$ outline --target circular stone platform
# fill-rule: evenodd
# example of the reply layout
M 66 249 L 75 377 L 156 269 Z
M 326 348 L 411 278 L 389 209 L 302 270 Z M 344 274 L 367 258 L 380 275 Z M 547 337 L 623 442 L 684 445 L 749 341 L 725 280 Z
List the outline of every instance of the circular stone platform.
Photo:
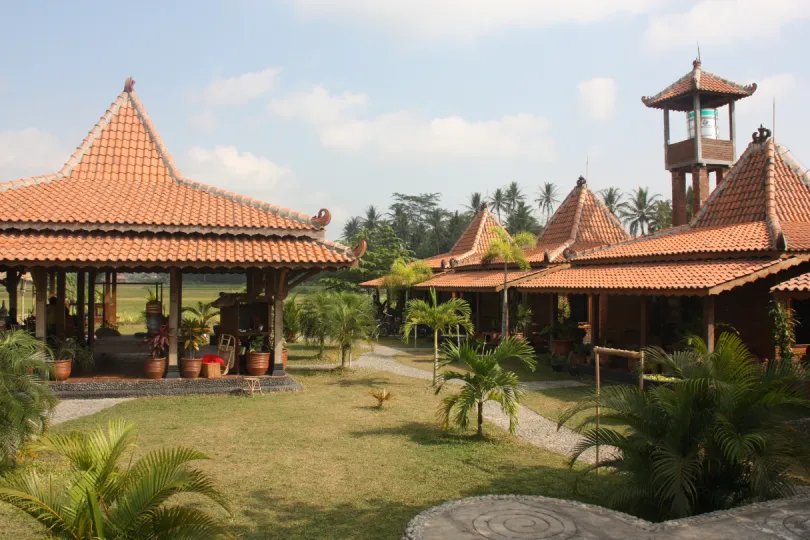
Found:
M 810 516 L 807 492 L 803 490 L 798 496 L 664 523 L 652 523 L 598 506 L 537 496 L 496 495 L 470 498 L 449 502 L 422 512 L 409 523 L 402 540 L 438 540 L 442 539 L 467 540 L 578 540 L 593 539 L 683 540 L 701 538 L 810 540 Z

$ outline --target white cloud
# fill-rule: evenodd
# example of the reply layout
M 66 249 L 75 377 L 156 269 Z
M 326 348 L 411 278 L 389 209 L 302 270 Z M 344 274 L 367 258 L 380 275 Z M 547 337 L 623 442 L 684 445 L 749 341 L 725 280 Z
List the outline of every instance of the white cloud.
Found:
M 256 198 L 266 200 L 280 180 L 287 178 L 292 174 L 290 170 L 275 163 L 267 158 L 255 155 L 249 152 L 241 152 L 233 146 L 220 145 L 210 149 L 195 147 L 191 148 L 188 153 L 188 177 L 192 179 Z
M 208 134 L 212 133 L 216 130 L 217 122 L 215 115 L 211 109 L 204 109 L 190 118 L 191 127 L 200 132 Z
M 70 151 L 62 145 L 58 138 L 51 134 L 34 128 L 26 128 L 19 131 L 0 131 L 0 181 L 16 179 L 25 176 L 48 174 L 57 172 L 68 158 Z
M 527 156 L 546 161 L 553 158 L 553 148 L 549 135 L 550 121 L 527 112 L 486 121 L 470 121 L 458 116 L 451 116 L 428 119 L 409 111 L 400 111 L 378 115 L 370 119 L 358 118 L 355 113 L 369 102 L 367 95 L 345 92 L 339 95 L 332 95 L 322 87 L 318 86 L 308 93 L 299 93 L 274 101 L 269 108 L 271 113 L 288 118 L 300 119 L 312 125 L 318 133 L 322 144 L 326 147 L 350 152 L 368 150 L 387 155 L 418 155 L 455 158 Z
M 287 118 L 300 118 L 314 125 L 322 125 L 338 121 L 351 109 L 365 106 L 368 100 L 368 95 L 346 92 L 340 95 L 333 96 L 322 86 L 315 86 L 309 91 L 304 91 L 291 94 L 283 98 L 272 100 L 267 109 L 273 114 Z
M 241 105 L 266 94 L 277 86 L 281 68 L 267 68 L 260 71 L 246 73 L 228 78 L 215 78 L 205 90 L 203 95 L 205 102 L 211 105 Z
M 652 17 L 644 35 L 645 44 L 654 50 L 664 50 L 682 47 L 694 49 L 698 41 L 701 45 L 730 46 L 739 41 L 757 41 L 778 36 L 782 27 L 790 23 L 810 17 L 810 2 L 806 0 L 700 0 L 687 11 L 656 15 Z
M 537 29 L 563 24 L 588 24 L 623 15 L 644 13 L 664 0 L 422 0 L 293 0 L 298 12 L 305 16 L 326 18 L 332 17 L 379 27 L 386 26 L 398 33 L 420 38 L 446 39 L 464 41 L 470 41 L 481 36 L 492 35 L 510 28 L 526 28 Z
M 613 78 L 599 77 L 584 81 L 578 84 L 577 88 L 579 96 L 580 102 L 588 114 L 590 118 L 597 120 L 607 120 L 611 118 L 614 112 L 616 100 L 616 83 Z
M 737 131 L 738 137 L 747 142 L 746 133 L 751 132 L 761 124 L 767 127 L 772 127 L 773 107 L 773 102 L 776 98 L 777 114 L 779 113 L 779 103 L 781 99 L 788 98 L 798 86 L 795 76 L 791 73 L 781 73 L 765 77 L 757 82 L 757 90 L 752 96 L 739 101 L 737 105 L 738 123 Z

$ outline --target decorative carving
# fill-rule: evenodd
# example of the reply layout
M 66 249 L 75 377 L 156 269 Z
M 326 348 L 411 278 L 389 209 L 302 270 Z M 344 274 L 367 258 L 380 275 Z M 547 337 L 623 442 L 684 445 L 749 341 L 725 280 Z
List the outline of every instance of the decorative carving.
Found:
M 757 131 L 753 132 L 752 137 L 754 143 L 760 144 L 766 142 L 771 136 L 771 130 L 765 127 L 761 124 Z
M 317 215 L 312 217 L 311 220 L 315 224 L 321 227 L 326 227 L 331 221 L 331 212 L 327 209 L 323 208 L 319 210 Z
M 693 62 L 693 69 L 695 69 L 696 70 L 701 68 L 701 60 L 698 58 L 696 58 Z
M 134 86 L 135 82 L 133 78 L 132 77 L 128 77 L 125 82 L 124 91 L 125 92 L 129 93 L 134 91 Z
M 448 266 L 448 262 L 444 259 L 442 259 L 440 264 L 442 269 L 446 269 Z
M 569 248 L 564 249 L 563 254 L 563 255 L 565 259 L 569 259 L 573 258 L 576 254 L 575 250 L 569 247 Z
M 455 258 L 451 258 L 449 262 L 449 265 L 451 269 L 456 267 L 458 265 L 459 261 Z
M 547 264 L 551 262 L 551 255 L 549 251 L 547 250 L 545 251 L 544 252 L 543 259 L 544 263 L 548 263 Z
M 576 524 L 569 518 L 551 509 L 538 506 L 522 504 L 513 504 L 503 508 L 498 508 L 475 517 L 472 522 L 473 529 L 484 538 L 496 538 L 506 540 L 531 539 L 548 539 L 565 540 L 574 537 L 577 533 Z
M 587 180 L 583 177 L 585 176 L 579 176 L 576 183 L 577 187 L 581 187 L 586 185 L 587 184 Z
M 358 258 L 362 257 L 366 251 L 368 247 L 366 240 L 361 239 L 357 245 L 352 249 L 353 254 Z

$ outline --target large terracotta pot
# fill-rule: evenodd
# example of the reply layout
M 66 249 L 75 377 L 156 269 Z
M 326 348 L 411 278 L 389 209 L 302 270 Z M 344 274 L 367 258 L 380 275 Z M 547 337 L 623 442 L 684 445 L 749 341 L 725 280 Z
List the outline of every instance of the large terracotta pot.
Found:
M 200 373 L 201 369 L 201 358 L 183 358 L 182 363 L 182 374 L 183 378 L 189 378 L 193 379 L 198 377 Z
M 249 374 L 255 376 L 265 375 L 270 365 L 270 352 L 264 353 L 251 351 L 247 353 L 246 362 L 246 367 Z
M 567 356 L 573 349 L 573 340 L 567 339 L 553 339 L 553 354 L 556 356 Z
M 282 351 L 282 365 L 284 370 L 286 370 L 288 361 L 288 350 L 285 346 Z
M 55 378 L 59 381 L 64 381 L 70 377 L 71 372 L 72 360 L 57 360 L 53 362 L 54 368 L 54 372 Z
M 144 363 L 144 372 L 147 379 L 159 379 L 164 376 L 166 367 L 166 358 L 148 358 Z

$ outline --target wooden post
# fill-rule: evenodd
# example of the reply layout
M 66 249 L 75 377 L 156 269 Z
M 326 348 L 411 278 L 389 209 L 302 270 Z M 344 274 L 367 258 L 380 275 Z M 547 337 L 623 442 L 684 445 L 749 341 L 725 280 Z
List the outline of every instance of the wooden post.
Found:
M 639 388 L 643 393 L 644 387 L 644 380 L 645 354 L 643 350 L 639 353 L 641 354 L 639 361 L 640 365 L 639 382 Z
M 13 311 L 14 315 L 19 317 L 18 312 L 18 292 L 21 273 L 13 270 L 8 270 L 6 273 L 6 287 L 9 300 L 8 305 L 9 314 Z
M 95 313 L 96 309 L 95 288 L 97 277 L 97 272 L 94 270 L 90 270 L 88 277 L 88 309 L 87 332 L 87 337 L 88 345 L 93 345 L 95 338 Z
M 595 356 L 595 367 L 596 381 L 597 395 L 596 418 L 596 425 L 597 437 L 600 437 L 600 410 L 599 401 L 601 398 L 601 388 L 600 365 L 600 353 L 598 348 L 594 348 Z M 599 464 L 599 444 L 597 444 L 595 450 L 595 464 Z M 597 476 L 599 472 L 597 468 L 596 472 Z
M 281 269 L 277 274 L 277 281 L 275 286 L 273 323 L 274 323 L 273 333 L 274 337 L 274 343 L 272 369 L 271 375 L 276 376 L 285 376 L 286 374 L 283 368 L 283 362 L 282 358 L 283 352 L 283 317 L 284 303 L 287 293 L 287 288 L 286 269 Z
M 600 323 L 601 323 L 599 315 L 600 311 L 600 295 L 589 295 L 589 319 L 591 326 L 591 344 L 595 345 L 599 344 L 601 330 Z
M 701 131 L 702 124 L 700 95 L 696 91 L 693 100 L 695 116 L 694 124 L 695 128 L 695 163 L 702 163 L 702 154 Z M 698 211 L 695 208 L 695 213 Z
M 169 341 L 167 378 L 180 378 L 178 361 L 179 355 L 179 342 L 180 311 L 181 303 L 180 290 L 182 286 L 182 271 L 178 268 L 172 268 L 170 271 L 170 284 L 169 327 L 170 334 Z
M 48 298 L 56 296 L 56 275 L 54 271 L 50 271 L 48 274 Z
M 57 299 L 55 307 L 55 333 L 58 338 L 63 339 L 65 338 L 66 328 L 66 272 L 63 270 L 58 270 L 56 276 L 56 297 Z
M 647 308 L 648 298 L 642 295 L 641 300 L 640 329 L 640 349 L 646 347 L 647 343 L 647 332 L 648 328 L 647 313 Z
M 109 322 L 109 309 L 110 299 L 111 277 L 111 272 L 105 272 L 104 281 L 102 291 L 102 325 Z
M 710 353 L 714 352 L 715 344 L 715 315 L 714 296 L 706 296 L 703 300 L 704 338 L 706 341 L 707 348 Z
M 86 275 L 84 271 L 78 271 L 76 279 L 76 292 L 77 296 L 76 305 L 77 335 L 77 342 L 85 342 L 85 294 L 86 290 L 85 275 Z
M 663 108 L 664 124 L 664 143 L 665 165 L 667 166 L 669 165 L 668 158 L 668 149 L 670 138 L 670 134 L 669 111 L 666 107 L 664 110 Z
M 47 300 L 48 276 L 46 270 L 38 268 L 31 271 L 35 289 L 35 336 L 45 342 L 47 339 Z
M 117 324 L 117 272 L 112 272 L 111 277 L 111 296 L 110 321 L 113 325 Z
M 732 150 L 732 162 L 736 162 L 736 129 L 735 106 L 735 102 L 733 101 L 729 103 L 729 122 L 730 138 Z
M 475 323 L 476 331 L 480 333 L 480 324 L 481 302 L 481 296 L 480 292 L 475 292 L 475 304 L 476 308 L 475 319 Z

